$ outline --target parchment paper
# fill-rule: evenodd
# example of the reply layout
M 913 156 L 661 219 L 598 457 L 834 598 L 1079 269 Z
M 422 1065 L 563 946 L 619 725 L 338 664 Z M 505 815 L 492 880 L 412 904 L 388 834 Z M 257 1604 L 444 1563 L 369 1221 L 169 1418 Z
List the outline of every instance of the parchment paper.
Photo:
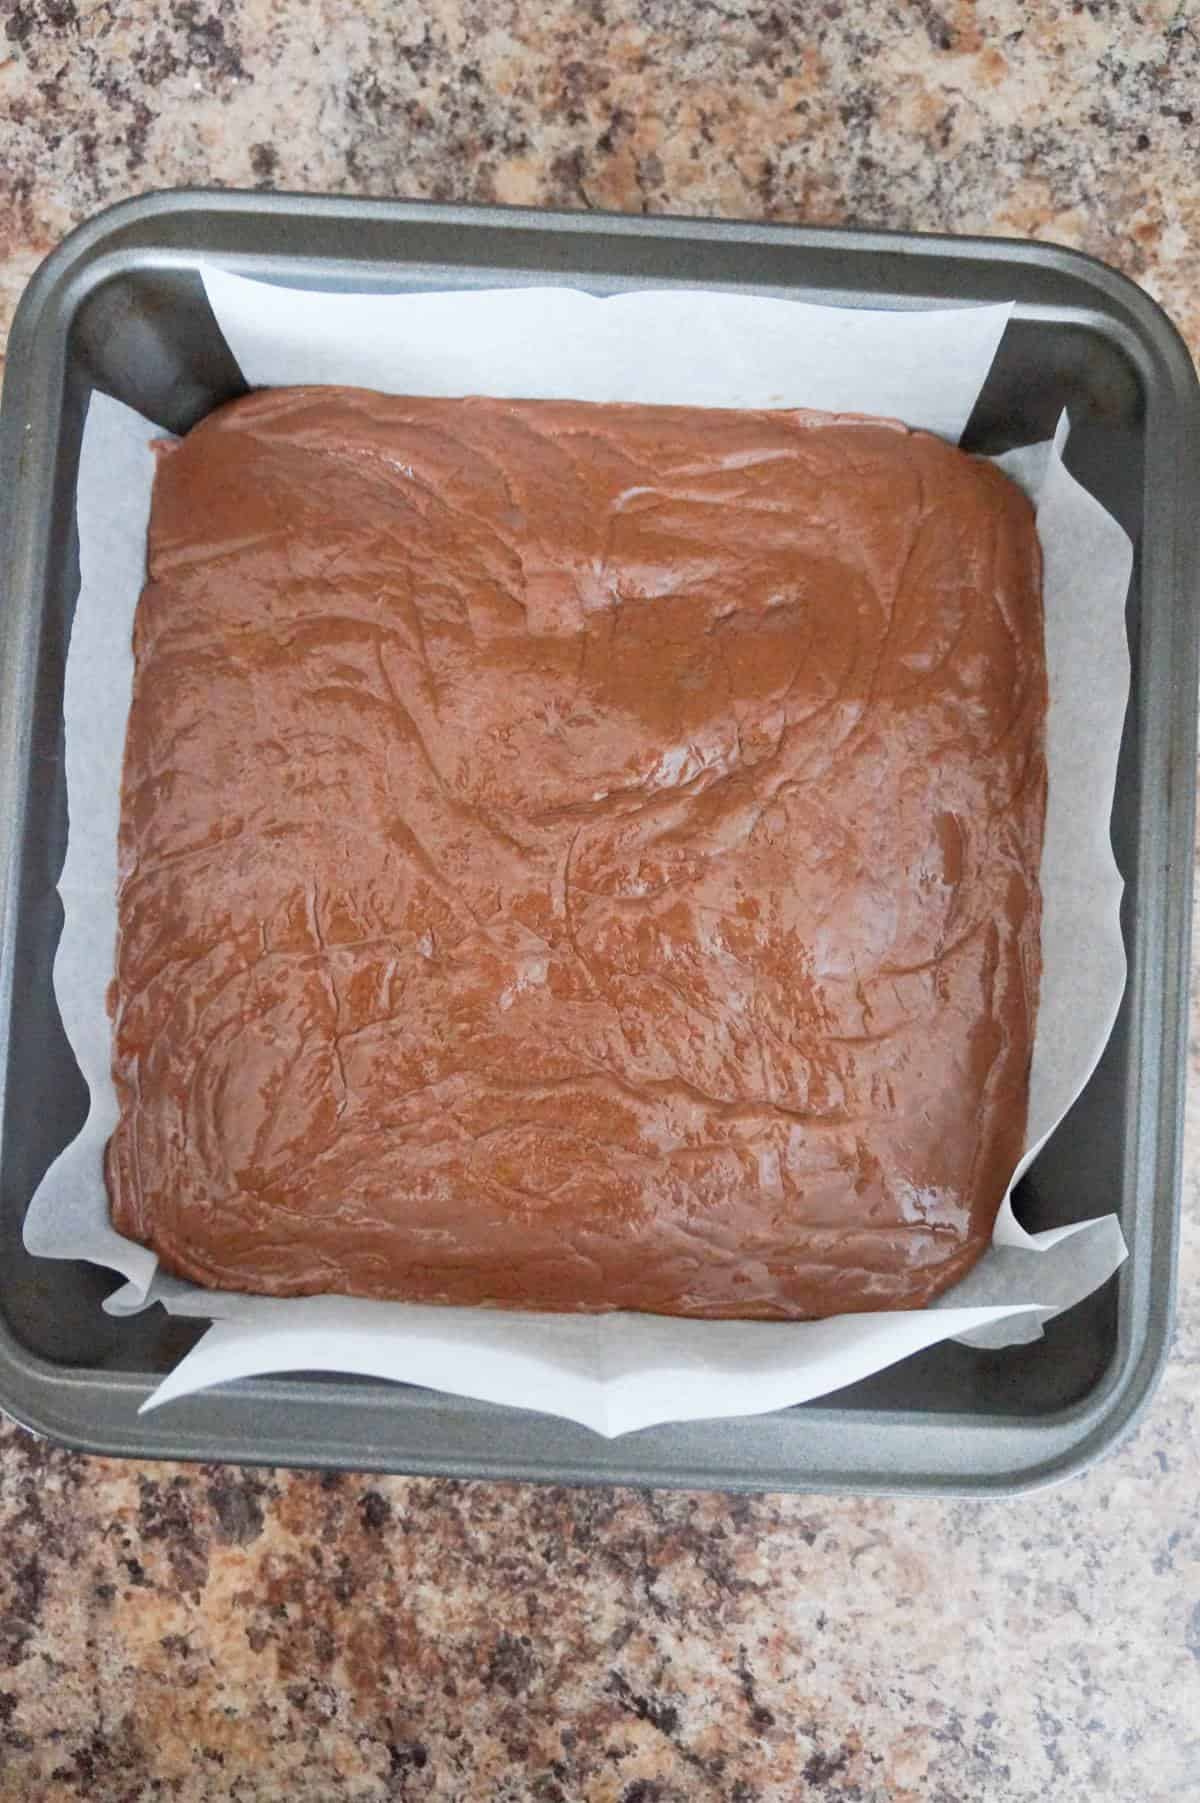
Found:
M 113 966 L 120 771 L 131 678 L 130 629 L 143 574 L 156 425 L 98 394 L 86 420 L 77 495 L 82 585 L 68 658 L 64 700 L 70 838 L 60 888 L 66 917 L 54 973 L 61 1017 L 92 1095 L 87 1124 L 46 1174 L 26 1217 L 26 1246 L 45 1257 L 86 1257 L 128 1279 L 106 1306 L 124 1314 L 156 1302 L 215 1323 L 145 1407 L 247 1374 L 294 1369 L 363 1373 L 566 1416 L 609 1436 L 665 1421 L 762 1412 L 825 1394 L 946 1337 L 996 1345 L 1037 1337 L 1043 1320 L 1098 1287 L 1126 1256 L 1114 1216 L 1029 1236 L 1004 1202 L 991 1250 L 963 1283 L 930 1309 L 790 1324 L 676 1321 L 646 1316 L 565 1317 L 317 1298 L 281 1301 L 205 1291 L 158 1272 L 155 1255 L 116 1234 L 109 1224 L 101 1156 L 116 1117 L 105 994 Z M 204 279 L 218 322 L 251 385 L 343 381 L 395 392 L 802 406 L 889 414 L 957 440 L 984 380 L 1011 309 L 997 306 L 894 313 L 812 307 L 786 301 L 689 290 L 598 299 L 567 289 L 391 296 L 298 293 L 211 271 Z M 1065 418 L 1054 441 L 998 459 L 1035 499 L 1045 560 L 1049 793 L 1043 870 L 1043 974 L 1024 1168 L 1085 1084 L 1110 1032 L 1126 977 L 1118 914 L 1122 883 L 1111 852 L 1109 821 L 1129 673 L 1123 614 L 1132 552 L 1124 532 L 1064 469 Z

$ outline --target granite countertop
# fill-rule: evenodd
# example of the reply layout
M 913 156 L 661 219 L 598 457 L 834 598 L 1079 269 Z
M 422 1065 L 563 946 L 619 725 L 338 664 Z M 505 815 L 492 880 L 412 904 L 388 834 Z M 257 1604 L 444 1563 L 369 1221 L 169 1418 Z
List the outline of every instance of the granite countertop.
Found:
M 482 1799 L 520 1803 L 762 1803 L 807 1797 L 861 1803 L 1040 1803 L 1047 1797 L 1149 1803 L 1200 1795 L 1200 1292 L 1200 1115 L 1191 1103 L 1179 1322 L 1171 1365 L 1142 1428 L 1092 1474 L 1015 1504 L 645 1494 L 127 1464 L 60 1453 L 12 1427 L 0 1433 L 0 1794 L 2 1799 Z M 0 48 L 0 328 L 36 263 L 69 227 L 108 201 L 152 187 L 199 183 L 736 215 L 1029 235 L 1080 246 L 1124 268 L 1161 300 L 1200 350 L 1200 10 L 1195 1 L 831 0 L 803 8 L 772 0 L 436 0 L 403 8 L 375 0 L 5 0 Z

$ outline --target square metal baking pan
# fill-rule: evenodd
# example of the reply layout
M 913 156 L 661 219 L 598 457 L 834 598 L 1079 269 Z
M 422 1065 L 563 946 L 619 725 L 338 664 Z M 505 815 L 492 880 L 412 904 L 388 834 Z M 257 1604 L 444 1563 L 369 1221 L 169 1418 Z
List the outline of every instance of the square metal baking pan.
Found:
M 0 1102 L 0 1406 L 35 1429 L 80 1448 L 111 1453 L 549 1480 L 787 1490 L 1013 1493 L 1082 1468 L 1126 1430 L 1150 1393 L 1169 1339 L 1177 1227 L 1194 789 L 1200 510 L 1200 397 L 1188 353 L 1164 315 L 1137 287 L 1099 263 L 1051 245 L 660 219 L 195 191 L 147 195 L 98 215 L 50 255 L 27 288 L 11 337 L 0 427 Z M 1017 1212 L 1033 1229 L 1115 1210 L 1132 1256 L 1111 1284 L 1049 1325 L 1044 1341 L 997 1353 L 944 1344 L 821 1402 L 762 1416 L 646 1430 L 610 1443 L 556 1419 L 382 1383 L 300 1375 L 240 1383 L 138 1418 L 137 1405 L 201 1330 L 156 1310 L 126 1322 L 100 1312 L 109 1276 L 88 1266 L 30 1260 L 21 1243 L 22 1214 L 45 1168 L 81 1125 L 87 1096 L 59 1022 L 50 974 L 62 916 L 55 889 L 66 835 L 61 708 L 64 657 L 78 584 L 73 485 L 88 394 L 103 389 L 179 433 L 244 387 L 207 307 L 197 269 L 204 263 L 299 286 L 405 291 L 563 281 L 603 294 L 644 286 L 701 285 L 857 306 L 920 306 L 1015 299 L 1016 313 L 968 430 L 967 446 L 989 453 L 1049 435 L 1064 405 L 1074 422 L 1067 462 L 1131 533 L 1138 551 L 1128 616 L 1134 675 L 1113 819 L 1113 839 L 1127 886 L 1123 916 L 1131 975 L 1117 1026 L 1097 1073 L 1018 1191 Z

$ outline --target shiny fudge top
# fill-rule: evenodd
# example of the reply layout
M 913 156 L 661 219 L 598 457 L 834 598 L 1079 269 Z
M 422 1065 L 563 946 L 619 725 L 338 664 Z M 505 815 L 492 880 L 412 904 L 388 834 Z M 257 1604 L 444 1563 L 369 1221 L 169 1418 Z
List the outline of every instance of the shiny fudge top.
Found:
M 392 397 L 335 387 L 264 391 L 220 409 L 162 457 L 155 485 L 124 774 L 113 1056 L 121 1115 L 107 1154 L 113 1220 L 179 1274 L 219 1288 L 282 1295 L 327 1291 L 447 1303 L 774 1318 L 923 1305 L 965 1273 L 984 1247 L 1022 1144 L 1038 988 L 1045 692 L 1038 544 L 1029 503 L 994 467 L 890 422 L 798 412 Z

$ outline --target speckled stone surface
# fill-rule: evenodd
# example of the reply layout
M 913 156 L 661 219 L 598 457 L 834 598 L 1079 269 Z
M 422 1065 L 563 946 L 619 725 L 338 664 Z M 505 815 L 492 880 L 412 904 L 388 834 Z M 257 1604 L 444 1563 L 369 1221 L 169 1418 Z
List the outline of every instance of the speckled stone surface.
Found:
M 458 1803 L 793 1803 L 1036 1803 L 1059 1798 L 1155 1803 L 1200 1797 L 1200 1104 L 1192 1101 L 1179 1329 L 1167 1376 L 1138 1435 L 1090 1475 L 1016 1505 L 977 1505 L 581 1492 L 115 1464 L 51 1451 L 14 1428 L 0 1435 L 0 1796 L 4 1799 L 454 1799 Z M 434 0 L 429 6 L 321 0 L 0 0 L 0 326 L 38 259 L 67 228 L 107 201 L 154 186 L 201 182 L 791 218 L 1034 235 L 1082 246 L 1127 269 L 1163 301 L 1200 350 L 1200 10 L 1187 0 L 771 4 L 731 0 Z

